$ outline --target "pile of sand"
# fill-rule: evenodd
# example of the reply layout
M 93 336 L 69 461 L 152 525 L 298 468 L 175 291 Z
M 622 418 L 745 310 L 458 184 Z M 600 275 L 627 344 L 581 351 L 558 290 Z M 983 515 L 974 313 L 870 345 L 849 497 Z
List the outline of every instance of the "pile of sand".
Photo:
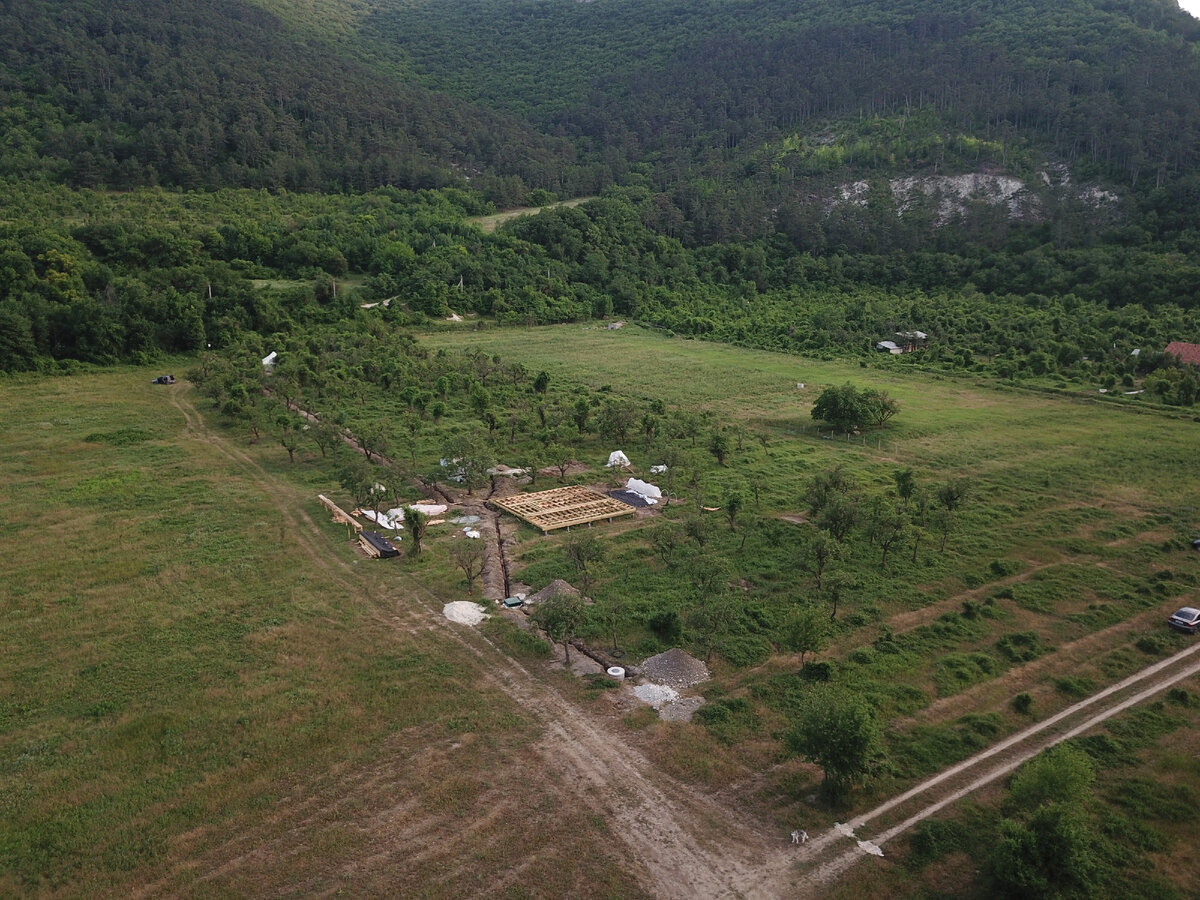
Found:
M 469 625 L 476 625 L 488 617 L 477 603 L 466 601 L 455 601 L 445 605 L 443 611 L 446 618 L 451 621 Z

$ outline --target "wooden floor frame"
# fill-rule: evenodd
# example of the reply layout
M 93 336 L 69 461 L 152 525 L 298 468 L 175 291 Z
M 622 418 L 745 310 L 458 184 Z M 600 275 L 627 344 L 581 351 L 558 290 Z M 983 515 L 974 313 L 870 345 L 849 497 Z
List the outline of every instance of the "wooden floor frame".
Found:
M 607 520 L 636 513 L 635 508 L 607 496 L 592 488 L 579 486 L 570 486 L 540 492 L 516 495 L 490 501 L 498 507 L 547 533 L 553 530 Z

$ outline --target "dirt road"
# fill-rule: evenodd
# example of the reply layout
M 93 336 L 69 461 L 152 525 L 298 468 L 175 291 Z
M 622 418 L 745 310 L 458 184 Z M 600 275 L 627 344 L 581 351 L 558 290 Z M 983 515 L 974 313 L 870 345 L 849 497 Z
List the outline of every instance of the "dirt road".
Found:
M 961 762 L 870 811 L 857 816 L 809 842 L 802 859 L 806 892 L 813 897 L 850 867 L 869 856 L 880 856 L 886 843 L 951 804 L 1005 776 L 1047 748 L 1092 729 L 1130 707 L 1154 697 L 1179 682 L 1200 673 L 1200 642 L 1166 659 L 1160 661 Z M 864 828 L 879 819 L 869 837 Z

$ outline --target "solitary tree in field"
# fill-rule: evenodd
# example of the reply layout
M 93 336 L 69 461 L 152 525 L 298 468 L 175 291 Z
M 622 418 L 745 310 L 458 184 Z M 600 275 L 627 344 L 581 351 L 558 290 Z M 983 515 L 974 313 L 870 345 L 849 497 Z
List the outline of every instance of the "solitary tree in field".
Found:
M 717 461 L 719 465 L 724 466 L 730 450 L 730 443 L 728 435 L 723 431 L 717 431 L 712 434 L 709 443 L 709 450 Z
M 915 475 L 910 467 L 896 472 L 892 474 L 896 484 L 897 494 L 903 502 L 905 509 L 907 509 L 915 491 L 916 487 Z
M 818 591 L 822 590 L 824 574 L 829 565 L 841 556 L 841 545 L 825 532 L 821 531 L 814 536 L 805 549 L 805 556 L 809 569 L 816 574 L 816 587 Z
M 607 553 L 606 548 L 595 536 L 589 533 L 577 533 L 571 535 L 564 545 L 564 553 L 567 559 L 580 575 L 585 593 L 589 590 L 592 577 L 605 558 Z
M 484 549 L 480 541 L 463 537 L 452 544 L 449 553 L 453 564 L 463 572 L 467 582 L 468 594 L 472 594 L 475 580 L 481 575 L 485 558 Z
M 802 668 L 806 665 L 805 656 L 810 653 L 815 654 L 826 648 L 828 641 L 829 625 L 828 620 L 816 606 L 806 605 L 792 612 L 785 624 L 783 634 L 785 647 L 793 652 L 800 652 Z
M 564 648 L 565 662 L 569 665 L 570 661 L 569 650 L 570 642 L 583 620 L 585 609 L 582 598 L 571 593 L 559 593 L 538 604 L 530 617 L 554 642 L 561 643 Z
M 405 517 L 407 521 L 414 555 L 420 555 L 422 551 L 422 542 L 428 528 L 428 516 L 422 512 L 411 508 L 406 511 Z
M 806 759 L 821 766 L 824 772 L 823 792 L 831 799 L 839 798 L 850 788 L 864 781 L 877 768 L 883 757 L 882 731 L 869 702 L 862 696 L 845 689 L 830 686 L 816 689 L 809 695 L 797 724 L 787 735 L 787 745 Z
M 276 423 L 280 430 L 279 439 L 280 443 L 289 454 L 289 462 L 294 463 L 294 453 L 298 449 L 302 433 L 300 420 L 293 415 L 282 411 L 277 418 Z
M 899 404 L 885 392 L 877 389 L 867 388 L 860 389 L 848 383 L 841 386 L 832 386 L 825 389 L 818 398 L 811 411 L 812 419 L 824 422 L 848 432 L 872 426 L 881 427 L 899 412 Z

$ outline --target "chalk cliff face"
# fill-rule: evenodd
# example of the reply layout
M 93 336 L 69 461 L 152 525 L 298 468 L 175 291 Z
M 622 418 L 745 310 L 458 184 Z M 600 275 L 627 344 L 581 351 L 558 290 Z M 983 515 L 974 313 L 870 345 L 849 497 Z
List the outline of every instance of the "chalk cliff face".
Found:
M 1073 202 L 1089 209 L 1099 218 L 1113 218 L 1121 198 L 1114 192 L 1091 186 L 1073 184 L 1065 167 L 1047 167 L 1035 181 L 1027 182 L 1010 175 L 981 172 L 953 175 L 928 175 L 891 178 L 886 183 L 886 191 L 873 196 L 871 182 L 859 181 L 841 185 L 826 207 L 830 211 L 839 205 L 868 206 L 886 196 L 901 216 L 923 207 L 932 211 L 936 225 L 941 226 L 969 213 L 972 205 L 981 204 L 1006 208 L 1009 218 L 1015 221 L 1041 221 L 1047 217 L 1047 205 L 1051 202 Z

